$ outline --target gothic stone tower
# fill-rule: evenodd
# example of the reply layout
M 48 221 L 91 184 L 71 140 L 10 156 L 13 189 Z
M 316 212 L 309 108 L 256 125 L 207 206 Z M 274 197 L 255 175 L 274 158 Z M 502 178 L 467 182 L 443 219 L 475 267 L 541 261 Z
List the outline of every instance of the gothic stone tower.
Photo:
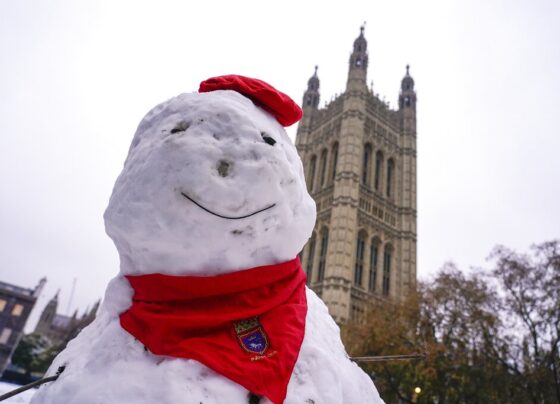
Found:
M 362 26 L 360 36 L 355 40 L 350 58 L 346 90 L 323 108 L 319 108 L 319 80 L 316 67 L 303 98 L 304 116 L 297 130 L 296 146 L 303 161 L 308 189 L 317 203 L 317 221 L 312 237 L 301 253 L 302 264 L 307 273 L 309 285 L 322 297 L 336 321 L 341 323 L 350 318 L 359 320 L 368 304 L 384 297 L 403 299 L 416 287 L 416 94 L 408 66 L 401 84 L 398 109 L 392 110 L 367 87 L 368 52 Z

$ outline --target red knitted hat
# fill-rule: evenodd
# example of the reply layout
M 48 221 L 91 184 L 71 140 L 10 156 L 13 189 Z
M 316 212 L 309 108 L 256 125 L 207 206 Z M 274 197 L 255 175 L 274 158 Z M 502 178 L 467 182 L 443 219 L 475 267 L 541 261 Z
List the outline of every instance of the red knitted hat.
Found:
M 257 79 L 236 75 L 225 75 L 207 79 L 200 84 L 199 92 L 208 92 L 218 90 L 234 90 L 249 98 L 257 105 L 273 115 L 282 126 L 289 126 L 301 119 L 303 114 L 301 108 L 287 95 L 277 90 L 266 82 Z

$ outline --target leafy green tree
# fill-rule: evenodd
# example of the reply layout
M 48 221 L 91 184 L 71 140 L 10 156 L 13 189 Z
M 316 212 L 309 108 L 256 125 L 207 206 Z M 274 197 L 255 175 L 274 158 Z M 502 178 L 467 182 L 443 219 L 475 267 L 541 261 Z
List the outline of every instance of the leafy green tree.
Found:
M 35 370 L 34 366 L 34 362 L 39 354 L 50 347 L 49 341 L 41 335 L 32 333 L 23 336 L 20 341 L 13 354 L 11 361 L 14 365 L 18 366 L 26 370 L 26 373 L 29 374 Z
M 15 350 L 11 360 L 13 364 L 22 368 L 25 369 L 26 373 L 29 376 L 32 372 L 45 373 L 48 368 L 57 354 L 61 351 L 62 347 L 52 345 L 48 339 L 41 335 L 35 333 L 31 333 L 23 336 Z

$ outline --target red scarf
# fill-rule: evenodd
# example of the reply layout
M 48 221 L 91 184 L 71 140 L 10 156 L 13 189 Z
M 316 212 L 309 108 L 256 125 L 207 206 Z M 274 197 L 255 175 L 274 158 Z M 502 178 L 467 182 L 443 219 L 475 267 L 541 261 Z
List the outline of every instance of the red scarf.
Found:
M 134 290 L 132 306 L 119 317 L 122 327 L 136 338 L 155 354 L 196 360 L 258 395 L 265 396 L 276 404 L 282 403 L 285 398 L 289 381 L 304 337 L 307 306 L 305 291 L 306 278 L 298 258 L 281 264 L 253 268 L 223 275 L 205 277 L 195 276 L 174 276 L 155 274 L 126 277 Z

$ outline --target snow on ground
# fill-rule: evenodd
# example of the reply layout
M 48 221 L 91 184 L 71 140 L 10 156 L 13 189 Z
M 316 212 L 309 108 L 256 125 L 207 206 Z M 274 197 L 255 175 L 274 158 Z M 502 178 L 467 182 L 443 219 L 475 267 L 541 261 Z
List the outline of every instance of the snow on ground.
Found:
M 31 398 L 36 391 L 36 389 L 31 389 L 17 395 L 6 400 L 1 403 L 3 404 L 28 404 Z M 20 387 L 19 385 L 4 382 L 0 382 L 0 395 L 4 394 L 8 392 L 16 389 Z

